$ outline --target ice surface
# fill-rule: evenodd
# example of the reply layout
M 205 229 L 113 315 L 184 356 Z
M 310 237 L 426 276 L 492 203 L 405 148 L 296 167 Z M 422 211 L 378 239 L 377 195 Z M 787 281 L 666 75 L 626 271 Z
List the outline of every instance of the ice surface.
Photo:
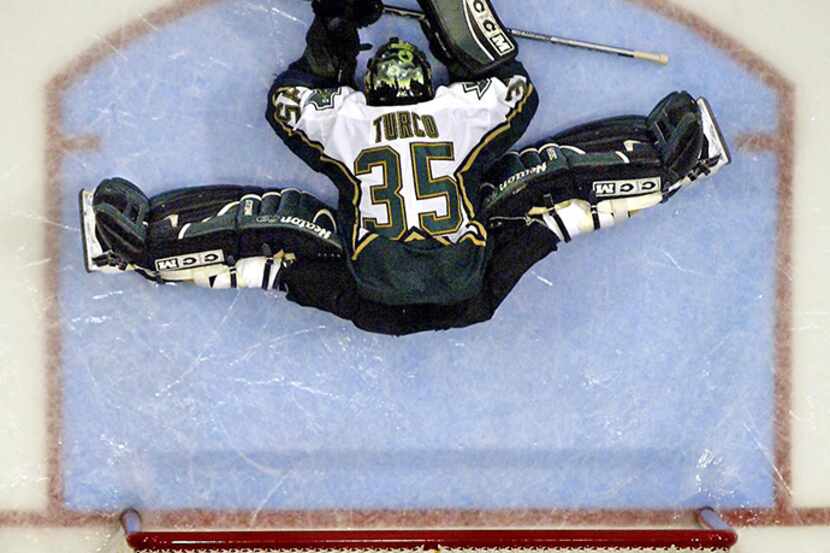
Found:
M 202 509 L 261 511 L 333 509 L 665 509 L 704 506 L 763 509 L 772 506 L 775 475 L 773 430 L 776 304 L 778 162 L 770 153 L 735 150 L 735 164 L 719 177 L 620 227 L 566 246 L 527 275 L 493 322 L 470 329 L 397 339 L 366 334 L 337 319 L 255 291 L 215 292 L 180 286 L 157 287 L 133 276 L 85 275 L 77 226 L 76 192 L 114 174 L 127 177 L 152 194 L 187 185 L 222 183 L 299 186 L 333 202 L 334 187 L 308 170 L 274 137 L 263 116 L 272 76 L 300 54 L 311 13 L 306 5 L 293 0 L 212 3 L 142 36 L 112 53 L 70 84 L 60 99 L 63 134 L 98 137 L 98 149 L 68 153 L 60 167 L 61 219 L 53 234 L 61 245 L 58 293 L 63 400 L 61 456 L 66 507 L 79 511 Z M 558 0 L 555 19 L 548 0 L 496 1 L 507 24 L 646 49 L 661 44 L 674 56 L 668 68 L 532 43 L 522 43 L 522 57 L 539 89 L 543 105 L 523 142 L 530 142 L 577 123 L 621 113 L 645 113 L 669 90 L 686 89 L 710 98 L 732 143 L 741 135 L 771 132 L 779 122 L 777 92 L 684 26 L 624 1 Z M 376 46 L 392 35 L 424 43 L 413 23 L 386 17 L 364 37 Z

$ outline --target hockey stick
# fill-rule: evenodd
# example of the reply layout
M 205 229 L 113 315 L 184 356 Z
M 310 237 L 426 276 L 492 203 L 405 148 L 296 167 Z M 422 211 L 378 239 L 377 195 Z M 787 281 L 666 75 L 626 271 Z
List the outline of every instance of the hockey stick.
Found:
M 616 55 L 632 59 L 642 60 L 664 65 L 669 64 L 669 56 L 664 53 L 656 53 L 633 50 L 584 41 L 571 39 L 524 30 L 508 28 L 509 32 L 515 37 L 557 45 L 603 53 Z M 384 5 L 384 13 L 400 17 L 413 19 L 421 21 L 426 17 L 423 12 L 415 10 L 392 5 Z
M 665 65 L 669 63 L 669 56 L 664 53 L 656 53 L 632 50 L 590 42 L 572 39 L 517 29 L 509 28 L 507 29 L 514 37 L 592 51 L 616 55 L 628 58 L 642 60 Z M 391 5 L 385 5 L 384 13 L 401 17 L 419 20 L 425 19 L 425 14 L 419 11 Z

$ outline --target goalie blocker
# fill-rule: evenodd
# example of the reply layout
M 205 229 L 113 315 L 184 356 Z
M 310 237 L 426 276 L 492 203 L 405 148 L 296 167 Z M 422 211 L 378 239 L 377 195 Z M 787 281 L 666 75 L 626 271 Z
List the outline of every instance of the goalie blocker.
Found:
M 338 258 L 343 251 L 332 211 L 312 195 L 292 189 L 266 189 L 238 186 L 210 186 L 177 190 L 148 199 L 139 188 L 125 179 L 115 178 L 103 181 L 94 192 L 82 191 L 80 197 L 86 268 L 91 272 L 120 272 L 132 270 L 154 280 L 165 282 L 190 281 L 202 286 L 214 288 L 276 288 L 279 268 L 299 255 L 310 258 Z
M 449 68 L 456 78 L 474 78 L 489 74 L 497 68 L 515 59 L 518 53 L 518 46 L 512 35 L 502 23 L 489 0 L 458 0 L 450 2 L 443 0 L 417 0 L 426 16 L 422 22 L 422 26 L 431 46 L 434 55 Z

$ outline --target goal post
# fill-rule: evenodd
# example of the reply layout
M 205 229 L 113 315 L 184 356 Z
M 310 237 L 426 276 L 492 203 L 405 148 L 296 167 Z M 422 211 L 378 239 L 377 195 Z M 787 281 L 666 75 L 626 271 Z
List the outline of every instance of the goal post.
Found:
M 140 514 L 134 510 L 124 511 L 121 521 L 129 546 L 136 552 L 183 552 L 188 551 L 253 553 L 299 551 L 315 553 L 352 553 L 358 551 L 407 552 L 414 551 L 437 551 L 451 553 L 552 552 L 575 551 L 727 551 L 737 543 L 737 535 L 714 510 L 706 508 L 696 512 L 699 528 L 689 529 L 503 529 L 387 530 L 220 531 L 149 531 L 142 529 Z

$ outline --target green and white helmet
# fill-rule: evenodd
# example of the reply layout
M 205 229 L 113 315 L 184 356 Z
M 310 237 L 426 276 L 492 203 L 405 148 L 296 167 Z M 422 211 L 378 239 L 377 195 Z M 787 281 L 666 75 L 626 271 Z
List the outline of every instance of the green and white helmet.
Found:
M 393 37 L 388 43 L 381 47 L 369 62 L 365 80 L 365 91 L 369 105 L 381 106 L 392 105 L 409 105 L 431 100 L 434 96 L 431 66 L 425 54 L 413 44 Z

